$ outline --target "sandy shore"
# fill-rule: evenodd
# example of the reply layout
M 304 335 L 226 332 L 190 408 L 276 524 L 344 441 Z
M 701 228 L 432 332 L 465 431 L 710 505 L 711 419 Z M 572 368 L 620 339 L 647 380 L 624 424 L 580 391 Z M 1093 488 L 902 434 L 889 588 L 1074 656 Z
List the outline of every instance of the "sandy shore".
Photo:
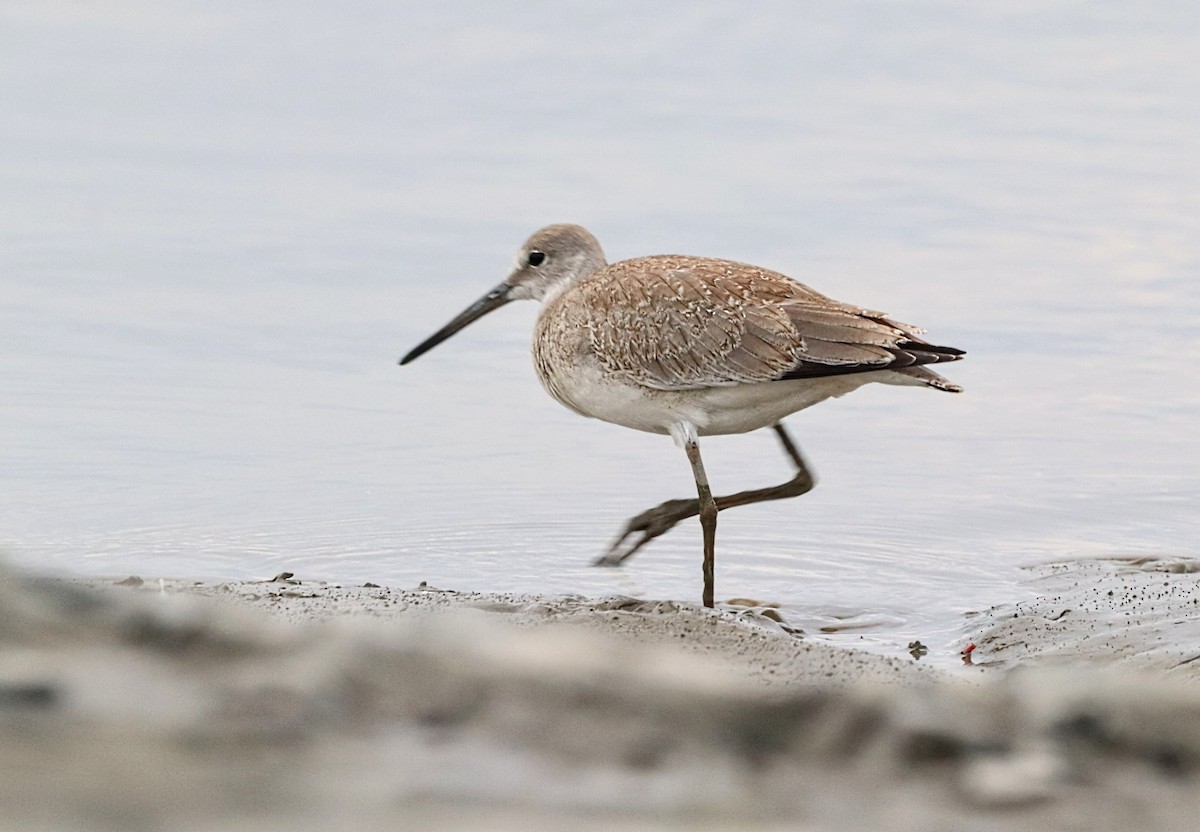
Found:
M 1091 561 L 1047 567 L 1031 577 L 1042 593 L 1035 601 L 980 612 L 971 619 L 976 667 L 954 673 L 807 640 L 760 609 L 712 610 L 668 601 L 498 595 L 304 582 L 73 581 L 4 574 L 0 595 L 0 827 L 16 829 L 135 829 L 458 828 L 462 829 L 739 828 L 840 829 L 1192 828 L 1200 803 L 1200 690 L 1190 683 L 1200 664 L 1196 561 Z

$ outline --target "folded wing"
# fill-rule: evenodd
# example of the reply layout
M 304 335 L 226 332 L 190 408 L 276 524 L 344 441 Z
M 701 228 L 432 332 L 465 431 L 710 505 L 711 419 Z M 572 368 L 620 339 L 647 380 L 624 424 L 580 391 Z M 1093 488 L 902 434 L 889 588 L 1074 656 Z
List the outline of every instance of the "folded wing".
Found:
M 910 376 L 914 381 L 949 390 L 958 388 L 923 366 L 954 360 L 964 355 L 961 350 L 930 344 L 921 338 L 922 330 L 890 319 L 881 313 L 841 303 L 779 273 L 731 261 L 657 255 L 619 263 L 576 288 L 588 296 L 581 307 L 595 312 L 586 319 L 596 357 L 611 376 L 654 389 L 681 390 L 890 370 Z

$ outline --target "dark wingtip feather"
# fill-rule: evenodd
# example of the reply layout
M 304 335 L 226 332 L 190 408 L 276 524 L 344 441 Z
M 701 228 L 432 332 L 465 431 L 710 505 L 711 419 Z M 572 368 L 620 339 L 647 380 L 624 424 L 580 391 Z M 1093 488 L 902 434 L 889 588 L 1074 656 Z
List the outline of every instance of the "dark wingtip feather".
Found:
M 888 369 L 897 369 L 904 366 L 918 366 L 958 360 L 965 356 L 965 351 L 952 347 L 935 345 L 916 341 L 901 341 L 894 347 L 884 348 L 896 357 L 896 361 L 889 365 Z
M 954 347 L 935 345 L 919 341 L 901 341 L 896 345 L 896 349 L 939 356 L 934 361 L 956 360 L 966 355 L 965 351 Z
M 794 367 L 780 376 L 779 380 L 815 378 L 885 370 L 898 370 L 906 368 L 955 361 L 965 356 L 965 351 L 952 347 L 929 344 L 921 341 L 903 341 L 892 347 L 881 347 L 893 357 L 891 361 L 874 363 L 828 364 L 809 361 L 802 361 Z M 942 388 L 952 392 L 959 391 Z

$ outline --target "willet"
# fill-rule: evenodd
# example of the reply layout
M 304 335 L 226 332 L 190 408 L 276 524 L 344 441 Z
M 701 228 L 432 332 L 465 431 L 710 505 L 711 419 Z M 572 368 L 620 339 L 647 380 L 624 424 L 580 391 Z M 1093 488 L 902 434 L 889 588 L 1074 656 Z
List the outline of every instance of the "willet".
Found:
M 871 382 L 928 387 L 956 393 L 962 389 L 924 366 L 962 358 L 963 350 L 931 344 L 919 337 L 923 331 L 877 312 L 833 300 L 780 273 L 735 261 L 675 255 L 649 256 L 608 264 L 597 240 L 581 226 L 558 223 L 537 231 L 524 243 L 506 279 L 403 357 L 399 363 L 407 364 L 487 313 L 513 300 L 531 299 L 542 302 L 531 345 L 538 378 L 552 397 L 579 414 L 639 430 L 669 435 L 685 450 L 695 479 L 699 499 L 670 500 L 632 518 L 598 564 L 617 565 L 685 518 L 699 514 L 703 535 L 703 604 L 713 607 L 716 518 L 719 510 L 807 493 L 816 482 L 780 420 L 788 415 Z M 746 433 L 770 425 L 796 469 L 796 476 L 784 484 L 713 498 L 701 458 L 698 436 Z

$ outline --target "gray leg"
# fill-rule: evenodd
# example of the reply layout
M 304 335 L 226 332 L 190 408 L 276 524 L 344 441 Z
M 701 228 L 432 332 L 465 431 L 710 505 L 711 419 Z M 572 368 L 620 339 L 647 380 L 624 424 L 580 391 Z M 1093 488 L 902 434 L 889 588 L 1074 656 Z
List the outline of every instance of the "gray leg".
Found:
M 697 441 L 686 442 L 685 449 L 694 474 L 698 493 L 698 505 L 703 535 L 703 590 L 702 601 L 704 606 L 710 608 L 714 607 L 715 538 L 718 508 L 713 498 L 701 458 Z
M 621 564 L 652 540 L 668 531 L 680 522 L 700 513 L 700 502 L 696 499 L 677 499 L 667 501 L 632 518 L 607 553 L 596 560 L 594 565 L 615 566 Z M 796 467 L 796 475 L 790 480 L 777 486 L 740 492 L 729 496 L 716 497 L 714 501 L 717 509 L 722 510 L 744 505 L 799 496 L 811 490 L 816 482 L 805 461 L 782 424 L 772 426 L 786 453 Z

